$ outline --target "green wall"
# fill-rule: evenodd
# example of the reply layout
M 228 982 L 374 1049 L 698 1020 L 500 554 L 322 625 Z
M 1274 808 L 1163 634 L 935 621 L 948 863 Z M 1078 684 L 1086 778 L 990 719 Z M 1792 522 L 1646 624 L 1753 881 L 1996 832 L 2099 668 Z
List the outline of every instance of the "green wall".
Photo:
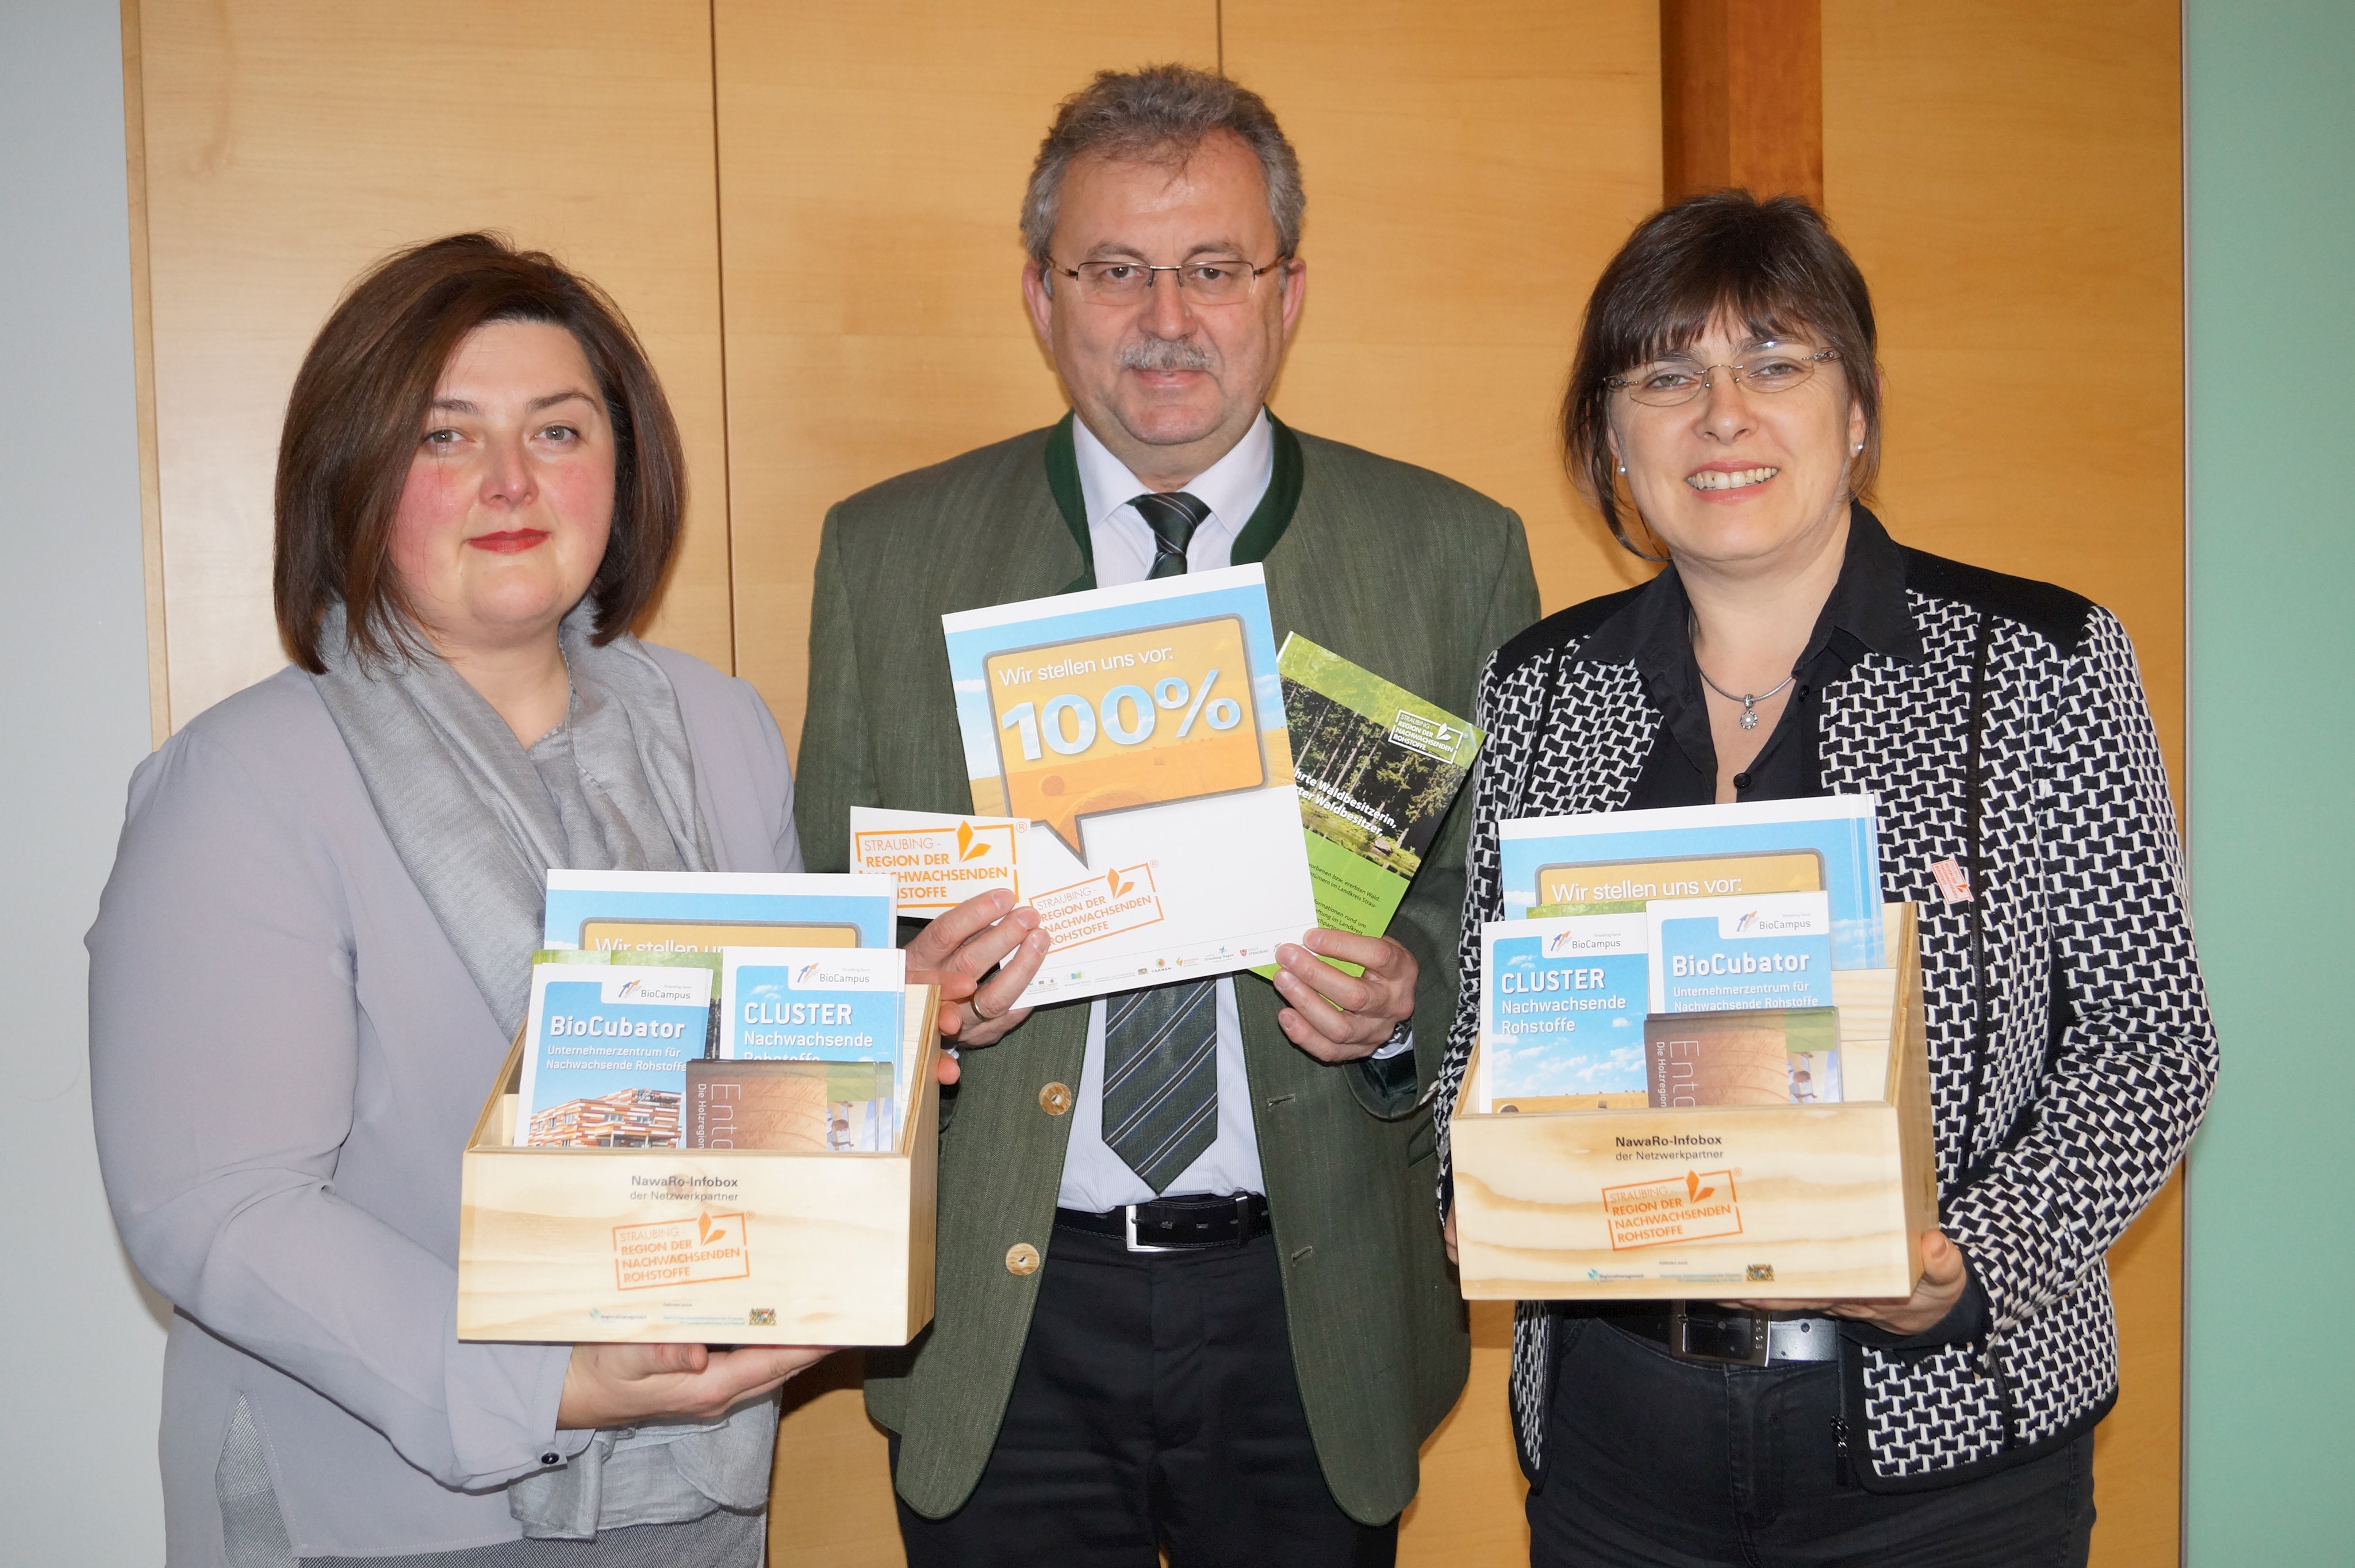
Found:
M 2355 1483 L 2348 1458 L 2355 1401 L 2355 1038 L 2347 931 L 2339 901 L 2355 877 L 2355 4 L 2348 0 L 2188 0 L 2186 42 L 2190 486 L 2190 838 L 2195 919 L 2224 1054 L 2220 1094 L 2192 1152 L 2188 1244 L 2187 1561 L 2197 1568 L 2355 1563 Z

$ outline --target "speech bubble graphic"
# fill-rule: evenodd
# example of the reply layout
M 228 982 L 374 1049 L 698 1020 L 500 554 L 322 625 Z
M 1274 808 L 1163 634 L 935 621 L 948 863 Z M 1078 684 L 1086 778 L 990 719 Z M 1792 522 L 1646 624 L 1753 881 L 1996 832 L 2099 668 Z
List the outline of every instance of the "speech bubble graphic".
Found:
M 1156 805 L 1263 787 L 1267 776 L 1242 621 L 1232 614 L 1146 629 L 1094 635 L 990 655 L 984 665 L 1007 815 L 1041 822 L 1085 864 L 1081 818 Z

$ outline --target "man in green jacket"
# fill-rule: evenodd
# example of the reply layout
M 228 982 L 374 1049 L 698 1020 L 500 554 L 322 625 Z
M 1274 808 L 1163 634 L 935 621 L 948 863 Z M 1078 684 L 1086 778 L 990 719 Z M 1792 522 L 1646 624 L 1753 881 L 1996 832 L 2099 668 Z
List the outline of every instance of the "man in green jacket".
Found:
M 935 1322 L 909 1349 L 869 1356 L 868 1409 L 888 1431 L 910 1563 L 1149 1563 L 1157 1544 L 1174 1563 L 1387 1563 L 1417 1480 L 1418 1448 L 1461 1392 L 1468 1359 L 1465 1317 L 1433 1215 L 1433 1132 L 1418 1087 L 1434 1081 L 1454 1008 L 1465 832 L 1456 812 L 1384 939 L 1319 930 L 1282 949 L 1273 987 L 1247 973 L 1039 1009 L 1013 1008 L 1049 947 L 1034 914 L 993 893 L 943 915 L 911 945 L 911 964 L 984 977 L 954 1016 L 964 1076 L 943 1104 Z M 1024 207 L 1025 295 L 1076 417 L 874 486 L 833 508 L 817 568 L 797 819 L 812 869 L 842 868 L 852 805 L 963 812 L 972 808 L 939 616 L 945 613 L 1255 561 L 1263 562 L 1277 641 L 1292 630 L 1433 701 L 1467 712 L 1486 656 L 1540 613 L 1524 536 L 1513 513 L 1437 475 L 1288 430 L 1264 406 L 1305 294 L 1298 165 L 1265 102 L 1220 75 L 1171 66 L 1101 77 L 1064 105 L 1041 149 Z M 1365 965 L 1355 979 L 1315 954 Z

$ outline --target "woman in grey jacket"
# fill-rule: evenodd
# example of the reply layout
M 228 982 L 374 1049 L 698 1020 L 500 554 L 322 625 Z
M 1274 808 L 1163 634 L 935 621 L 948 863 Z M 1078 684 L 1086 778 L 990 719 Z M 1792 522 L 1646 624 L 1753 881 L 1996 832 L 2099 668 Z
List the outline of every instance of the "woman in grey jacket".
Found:
M 679 439 L 657 381 L 625 325 L 602 294 L 546 258 L 469 234 L 405 251 L 361 280 L 326 324 L 296 378 L 279 455 L 275 557 L 276 615 L 296 664 L 197 717 L 136 772 L 117 862 L 91 936 L 92 1089 L 109 1200 L 133 1261 L 173 1306 L 161 1440 L 171 1563 L 758 1564 L 778 1388 L 818 1350 L 459 1343 L 453 1332 L 460 1151 L 521 1014 L 549 868 L 798 871 L 787 760 L 778 729 L 751 688 L 693 658 L 628 635 L 674 552 L 685 494 Z

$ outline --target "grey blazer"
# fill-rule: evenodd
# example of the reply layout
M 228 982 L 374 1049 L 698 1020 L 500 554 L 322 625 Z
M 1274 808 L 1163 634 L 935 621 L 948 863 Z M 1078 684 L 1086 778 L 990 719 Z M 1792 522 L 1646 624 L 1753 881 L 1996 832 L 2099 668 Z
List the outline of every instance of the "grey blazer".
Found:
M 224 1561 L 215 1477 L 225 1434 L 241 1396 L 258 1423 L 296 1555 L 424 1554 L 517 1539 L 502 1486 L 583 1440 L 554 1436 L 568 1346 L 460 1344 L 453 1336 L 461 1150 L 509 1044 L 388 838 L 346 746 L 308 677 L 291 667 L 216 705 L 135 771 L 118 857 L 90 936 L 92 1089 L 100 1154 L 111 1208 L 133 1261 L 175 1307 L 165 1362 L 161 1441 L 169 1563 L 210 1568 Z M 787 754 L 774 721 L 751 687 L 676 650 L 649 647 L 677 689 L 718 869 L 800 870 Z

